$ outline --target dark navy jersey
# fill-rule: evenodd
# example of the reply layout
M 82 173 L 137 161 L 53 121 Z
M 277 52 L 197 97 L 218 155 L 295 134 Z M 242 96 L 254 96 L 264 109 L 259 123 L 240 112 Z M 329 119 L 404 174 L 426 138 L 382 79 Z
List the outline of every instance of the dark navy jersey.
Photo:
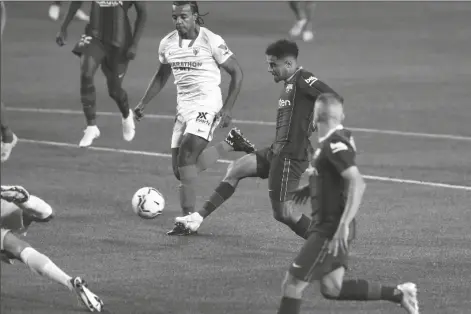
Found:
M 317 170 L 316 181 L 316 201 L 313 207 L 313 220 L 316 223 L 312 226 L 314 230 L 320 231 L 326 233 L 331 236 L 335 233 L 345 208 L 348 194 L 346 183 L 341 174 L 345 170 L 355 165 L 356 150 L 353 138 L 349 130 L 339 127 L 319 143 L 319 147 L 314 154 L 314 166 Z
M 90 21 L 86 28 L 86 34 L 97 38 L 105 44 L 109 44 L 118 47 L 124 47 L 130 44 L 132 37 L 132 30 L 129 19 L 128 14 L 129 9 L 133 6 L 134 1 L 92 1 L 91 4 Z
M 318 96 L 323 93 L 332 93 L 336 94 L 330 87 L 321 81 L 310 72 L 303 69 L 299 68 L 297 72 L 289 79 L 285 83 L 278 102 L 277 118 L 276 123 L 276 138 L 273 147 L 274 153 L 288 158 L 300 160 L 308 160 L 308 152 L 311 145 L 309 139 L 313 131 L 312 126 L 314 108 L 314 104 Z

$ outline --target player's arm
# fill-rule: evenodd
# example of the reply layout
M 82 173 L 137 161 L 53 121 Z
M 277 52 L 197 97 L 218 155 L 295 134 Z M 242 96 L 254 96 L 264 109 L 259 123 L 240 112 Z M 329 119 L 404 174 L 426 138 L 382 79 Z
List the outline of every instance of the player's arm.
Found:
M 223 110 L 231 111 L 240 92 L 242 84 L 243 78 L 243 73 L 241 67 L 236 59 L 232 54 L 225 62 L 220 65 L 230 76 L 231 78 L 229 86 L 228 94 L 226 98 L 223 106 Z
M 170 64 L 160 63 L 156 72 L 152 78 L 146 91 L 144 95 L 139 102 L 138 106 L 142 112 L 146 106 L 163 88 L 167 82 L 172 72 Z
M 0 9 L 1 27 L 1 31 L 0 35 L 3 36 L 3 33 L 6 22 L 6 10 L 5 6 L 4 1 L 1 1 L 0 4 Z
M 134 28 L 133 40 L 132 45 L 137 46 L 142 36 L 147 19 L 147 8 L 145 2 L 139 1 L 135 1 L 134 3 L 137 15 L 136 18 Z
M 302 92 L 314 100 L 322 93 L 331 93 L 336 95 L 340 97 L 343 103 L 343 98 L 339 95 L 328 85 L 313 75 L 309 73 L 305 73 L 301 79 L 300 82 Z
M 363 178 L 358 168 L 355 163 L 355 150 L 349 145 L 341 141 L 330 143 L 329 159 L 345 181 L 347 188 L 347 198 L 346 205 L 339 224 L 348 226 L 355 217 L 358 212 L 366 186 Z
M 83 1 L 71 1 L 69 7 L 68 11 L 61 25 L 61 30 L 66 31 L 71 22 L 74 18 L 78 10 L 81 8 Z

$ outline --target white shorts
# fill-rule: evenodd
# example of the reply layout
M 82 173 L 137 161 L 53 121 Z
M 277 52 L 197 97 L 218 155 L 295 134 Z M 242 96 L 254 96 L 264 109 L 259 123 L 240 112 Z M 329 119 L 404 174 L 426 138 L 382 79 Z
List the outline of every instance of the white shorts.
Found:
M 17 230 L 20 231 L 25 229 L 23 223 L 23 211 L 18 206 L 13 203 L 8 202 L 2 199 L 1 202 L 1 207 L 2 215 L 0 224 L 1 228 L 0 250 L 4 250 L 4 239 L 7 233 L 13 230 Z
M 181 144 L 183 137 L 186 133 L 189 133 L 203 138 L 209 142 L 211 141 L 215 130 L 219 124 L 220 120 L 217 116 L 218 111 L 208 110 L 203 107 L 194 107 L 184 110 L 180 110 L 177 113 L 173 130 L 171 142 L 171 148 L 179 148 Z

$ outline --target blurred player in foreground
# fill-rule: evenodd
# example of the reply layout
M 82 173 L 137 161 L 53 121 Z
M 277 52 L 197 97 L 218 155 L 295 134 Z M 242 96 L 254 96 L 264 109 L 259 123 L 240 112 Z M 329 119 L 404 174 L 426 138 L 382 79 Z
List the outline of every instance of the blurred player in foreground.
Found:
M 342 123 L 344 116 L 342 100 L 335 94 L 323 94 L 318 97 L 315 106 L 314 123 L 317 127 L 319 140 L 319 147 L 314 156 L 314 167 L 317 171 L 316 178 L 316 201 L 312 203 L 313 215 L 313 222 L 309 229 L 307 239 L 286 275 L 282 285 L 283 296 L 279 307 L 278 314 L 299 314 L 303 292 L 309 284 L 316 281 L 320 282 L 320 292 L 326 299 L 335 300 L 364 301 L 386 300 L 399 304 L 410 314 L 418 314 L 417 288 L 415 284 L 409 282 L 395 286 L 386 286 L 361 279 L 349 280 L 344 279 L 345 272 L 348 266 L 349 245 L 355 236 L 355 218 L 360 206 L 366 185 L 360 172 L 355 162 L 356 150 L 350 131 L 343 128 Z M 310 187 L 306 186 L 299 189 L 294 193 L 294 199 L 299 203 L 304 202 L 309 195 Z
M 253 145 L 249 143 L 237 129 L 232 129 L 225 140 L 212 147 L 207 148 L 208 143 L 212 140 L 214 131 L 218 127 L 228 127 L 231 121 L 231 112 L 241 88 L 243 76 L 242 71 L 235 57 L 222 38 L 203 26 L 196 1 L 178 1 L 173 3 L 172 16 L 176 29 L 161 40 L 159 48 L 159 58 L 160 64 L 145 93 L 135 110 L 136 118 L 141 120 L 146 105 L 162 90 L 173 71 L 177 91 L 177 102 L 176 115 L 171 142 L 173 171 L 177 179 L 181 182 L 180 193 L 181 207 L 184 215 L 194 211 L 196 200 L 195 189 L 198 173 L 204 170 L 217 161 L 223 152 L 234 151 L 244 151 L 249 153 L 253 151 Z M 220 86 L 221 80 L 220 68 L 224 69 L 231 77 L 227 99 L 223 102 Z
M 268 187 L 274 218 L 290 227 L 298 235 L 305 239 L 311 219 L 294 209 L 291 192 L 297 188 L 302 174 L 307 170 L 310 151 L 312 146 L 309 139 L 312 133 L 312 121 L 314 109 L 314 103 L 319 95 L 326 92 L 335 93 L 330 87 L 317 78 L 310 72 L 299 66 L 297 60 L 299 51 L 296 43 L 288 40 L 280 40 L 270 44 L 266 50 L 266 60 L 268 64 L 268 72 L 273 75 L 275 83 L 284 82 L 278 104 L 275 141 L 271 146 L 242 157 L 230 165 L 225 177 L 201 210 L 190 215 L 176 218 L 176 225 L 186 230 L 186 234 L 190 234 L 199 228 L 204 218 L 208 216 L 224 202 L 232 196 L 240 180 L 250 177 L 268 178 Z
M 87 124 L 83 137 L 79 144 L 80 147 L 89 147 L 101 134 L 96 124 L 96 94 L 94 80 L 96 72 L 100 66 L 106 78 L 109 96 L 116 102 L 122 115 L 122 128 L 124 140 L 131 141 L 135 135 L 135 128 L 133 112 L 129 107 L 128 96 L 122 85 L 129 61 L 135 58 L 138 45 L 142 35 L 147 15 L 145 2 L 137 1 L 92 1 L 91 6 L 91 18 L 80 40 L 73 49 L 73 53 L 80 57 L 81 65 L 81 74 L 80 91 L 82 104 Z M 68 12 L 56 37 L 56 41 L 59 46 L 66 45 L 67 29 L 69 25 L 83 1 L 72 1 Z M 133 32 L 128 17 L 129 9 L 134 6 L 137 14 Z
M 74 278 L 70 276 L 63 271 L 46 256 L 39 252 L 26 242 L 20 238 L 17 234 L 21 234 L 25 235 L 29 227 L 32 222 L 44 223 L 50 221 L 54 216 L 52 209 L 46 202 L 36 196 L 30 195 L 27 190 L 20 186 L 5 186 L 1 185 L 1 257 L 2 261 L 8 264 L 14 264 L 13 258 L 25 263 L 33 272 L 48 278 L 66 287 L 71 291 L 75 291 L 82 303 L 92 312 L 96 311 L 100 313 L 104 303 L 93 293 L 87 287 L 86 282 L 79 277 Z
M 1 101 L 0 113 L 1 131 L 1 162 L 8 160 L 12 150 L 16 145 L 18 141 L 17 137 L 10 128 L 7 124 L 6 121 L 4 106 L 3 101 Z M 3 37 L 3 33 L 6 22 L 6 10 L 4 2 L 0 0 L 0 16 L 1 20 L 0 25 L 1 25 L 0 40 L 0 48 L 2 45 Z M 1 57 L 1 51 L 0 54 Z
M 312 14 L 316 4 L 311 1 L 289 1 L 290 7 L 295 15 L 296 19 L 295 23 L 289 32 L 291 37 L 297 37 L 301 36 L 302 40 L 306 42 L 312 41 L 314 39 L 314 35 L 312 21 Z
M 57 21 L 59 18 L 61 13 L 61 9 L 63 1 L 53 1 L 49 8 L 49 13 L 48 11 L 49 16 L 53 21 Z M 89 22 L 90 18 L 89 17 L 82 9 L 78 9 L 75 15 L 76 18 L 83 21 L 88 22 Z

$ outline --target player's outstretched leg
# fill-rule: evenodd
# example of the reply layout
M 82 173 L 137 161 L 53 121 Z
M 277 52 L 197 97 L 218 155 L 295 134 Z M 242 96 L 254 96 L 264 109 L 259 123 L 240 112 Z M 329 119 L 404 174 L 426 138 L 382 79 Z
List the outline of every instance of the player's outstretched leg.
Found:
M 92 312 L 94 311 L 101 312 L 103 305 L 102 300 L 88 289 L 86 283 L 79 277 L 72 278 L 51 261 L 48 257 L 34 249 L 27 243 L 6 230 L 2 229 L 2 250 L 6 252 L 10 257 L 18 259 L 25 264 L 34 272 L 40 275 L 48 278 L 66 287 L 71 291 L 75 291 L 77 294 L 81 302 Z
M 248 154 L 253 153 L 255 149 L 254 145 L 246 138 L 244 136 L 240 130 L 236 128 L 232 128 L 229 132 L 225 139 L 213 146 L 206 148 L 198 157 L 196 165 L 199 172 L 204 171 L 216 162 L 220 158 L 222 154 L 233 151 L 236 152 L 244 152 Z
M 190 235 L 196 232 L 205 218 L 207 217 L 218 208 L 233 195 L 240 180 L 249 177 L 258 177 L 257 157 L 253 152 L 240 158 L 229 165 L 225 176 L 208 200 L 204 203 L 203 208 L 197 212 L 181 217 L 176 218 L 175 228 L 167 233 L 169 235 Z
M 87 51 L 87 53 L 83 53 L 81 57 L 81 71 L 80 90 L 83 109 L 87 124 L 87 128 L 85 129 L 83 137 L 79 144 L 80 147 L 87 147 L 91 145 L 95 139 L 100 136 L 100 132 L 96 124 L 96 91 L 94 83 L 94 77 L 101 62 L 100 58 L 93 54 L 94 51 Z
M 102 67 L 103 72 L 106 76 L 109 96 L 115 101 L 122 115 L 122 131 L 124 140 L 128 141 L 132 141 L 135 135 L 135 129 L 134 114 L 129 105 L 127 92 L 123 89 L 122 84 L 127 68 L 128 60 L 125 59 L 124 52 L 117 48 L 113 48 L 115 50 L 108 53 L 110 54 L 103 64 Z

